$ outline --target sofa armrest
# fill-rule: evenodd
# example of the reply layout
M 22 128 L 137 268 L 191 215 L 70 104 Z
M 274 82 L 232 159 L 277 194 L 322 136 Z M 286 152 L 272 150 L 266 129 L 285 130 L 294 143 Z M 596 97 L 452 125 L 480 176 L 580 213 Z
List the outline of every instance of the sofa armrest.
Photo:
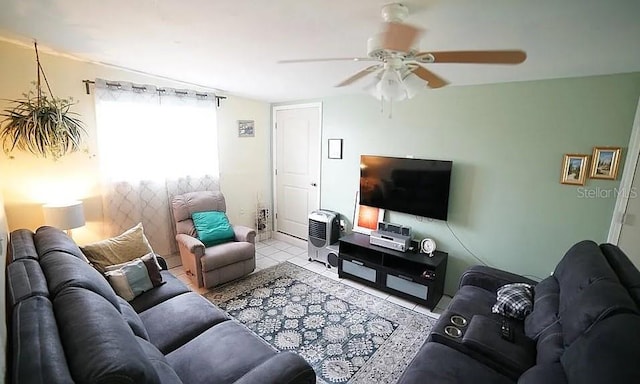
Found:
M 197 257 L 201 257 L 204 255 L 205 247 L 203 243 L 198 239 L 188 235 L 184 234 L 176 234 L 176 239 L 177 243 L 193 254 Z
M 237 241 L 242 241 L 249 242 L 255 244 L 256 231 L 254 229 L 244 226 L 232 226 L 234 233 L 236 242 Z
M 460 279 L 459 288 L 465 285 L 473 285 L 487 290 L 493 292 L 497 292 L 498 288 L 506 284 L 521 282 L 533 285 L 537 285 L 537 282 L 520 275 L 519 275 L 487 266 L 477 265 L 469 268 L 463 273 Z
M 292 352 L 280 352 L 248 372 L 235 382 L 235 384 L 312 384 L 316 382 L 316 376 L 312 367 L 300 356 Z

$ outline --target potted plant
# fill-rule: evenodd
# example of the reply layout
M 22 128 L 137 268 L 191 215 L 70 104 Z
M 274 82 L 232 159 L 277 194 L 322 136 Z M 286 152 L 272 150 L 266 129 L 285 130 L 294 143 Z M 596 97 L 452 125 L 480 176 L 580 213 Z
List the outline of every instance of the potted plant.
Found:
M 70 111 L 70 107 L 75 104 L 72 98 L 66 99 L 58 98 L 53 95 L 38 55 L 37 43 L 34 44 L 36 54 L 37 74 L 36 89 L 23 94 L 24 99 L 8 100 L 13 104 L 10 109 L 5 109 L 0 115 L 6 118 L 0 124 L 0 138 L 4 152 L 11 157 L 10 153 L 16 149 L 30 152 L 38 156 L 51 157 L 56 160 L 68 153 L 74 152 L 79 150 L 86 132 L 78 114 Z M 46 94 L 42 91 L 41 76 L 44 80 L 48 93 Z

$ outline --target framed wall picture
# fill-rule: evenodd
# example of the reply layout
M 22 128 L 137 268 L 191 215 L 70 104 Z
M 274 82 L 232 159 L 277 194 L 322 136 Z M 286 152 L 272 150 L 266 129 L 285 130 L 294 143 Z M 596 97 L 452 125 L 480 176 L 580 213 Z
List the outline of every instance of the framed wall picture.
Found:
M 331 159 L 342 159 L 343 141 L 343 139 L 328 139 L 328 158 Z
M 238 120 L 238 136 L 241 137 L 254 137 L 255 135 L 254 127 L 255 123 L 254 120 Z
M 588 167 L 589 155 L 577 154 L 565 154 L 563 158 L 562 168 L 561 183 L 563 184 L 580 185 L 584 185 L 586 179 L 586 175 L 588 171 Z
M 621 153 L 621 147 L 594 147 L 593 150 L 592 163 L 591 167 L 590 178 L 595 179 L 599 179 L 616 180 L 619 166 L 619 161 Z
M 369 235 L 373 230 L 377 230 L 378 222 L 384 221 L 384 209 L 362 205 L 359 204 L 359 191 L 356 194 L 354 218 L 353 221 L 353 231 L 364 234 Z

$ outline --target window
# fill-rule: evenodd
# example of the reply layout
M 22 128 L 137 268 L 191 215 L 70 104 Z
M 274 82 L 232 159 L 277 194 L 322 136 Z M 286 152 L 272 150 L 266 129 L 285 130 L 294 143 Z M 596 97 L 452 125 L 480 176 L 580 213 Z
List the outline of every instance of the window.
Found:
M 209 94 L 205 97 L 194 92 L 184 92 L 167 89 L 163 91 L 153 87 L 119 83 L 117 87 L 108 85 L 106 81 L 96 79 L 96 121 L 99 151 L 103 176 L 108 180 L 114 182 L 120 181 L 163 180 L 187 176 L 212 175 L 217 178 L 219 173 L 216 118 L 215 95 Z

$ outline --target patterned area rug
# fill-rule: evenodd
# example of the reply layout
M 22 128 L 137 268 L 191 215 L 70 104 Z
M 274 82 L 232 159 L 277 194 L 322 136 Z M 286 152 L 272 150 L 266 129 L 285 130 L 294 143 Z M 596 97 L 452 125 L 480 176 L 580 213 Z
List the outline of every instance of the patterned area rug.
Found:
M 321 275 L 287 262 L 266 269 L 205 294 L 207 298 L 220 307 L 279 350 L 291 350 L 303 356 L 315 370 L 318 383 L 395 383 L 426 339 L 436 321 L 428 316 L 407 309 Z

